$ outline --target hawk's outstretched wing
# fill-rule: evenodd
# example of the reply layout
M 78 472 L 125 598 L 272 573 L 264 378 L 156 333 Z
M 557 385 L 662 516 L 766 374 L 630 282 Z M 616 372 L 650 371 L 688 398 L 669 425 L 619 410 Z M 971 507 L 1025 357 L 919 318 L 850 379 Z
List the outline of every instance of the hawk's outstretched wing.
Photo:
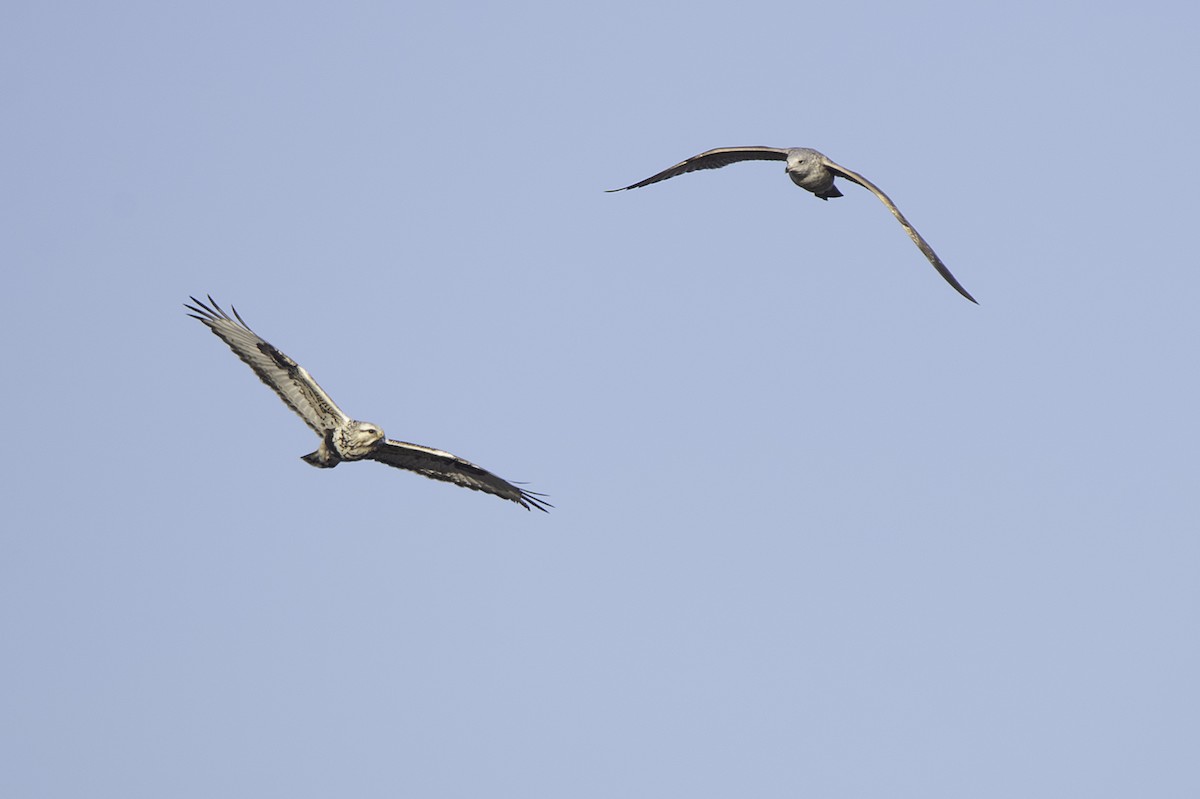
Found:
M 547 513 L 551 504 L 540 498 L 544 495 L 522 489 L 504 480 L 484 469 L 447 452 L 414 444 L 387 439 L 367 458 L 395 467 L 412 471 L 432 479 L 446 481 L 513 501 L 528 509 L 535 508 Z
M 234 307 L 232 318 L 209 296 L 210 305 L 191 297 L 196 306 L 185 304 L 185 308 L 193 312 L 189 315 L 203 322 L 219 337 L 269 386 L 319 435 L 324 435 L 327 430 L 335 429 L 350 421 L 304 368 L 253 332 L 240 317 Z
M 720 168 L 732 163 L 750 160 L 767 160 L 788 161 L 788 150 L 762 146 L 742 147 L 718 148 L 701 153 L 644 180 L 619 189 L 608 190 L 609 193 L 642 187 L 693 171 Z

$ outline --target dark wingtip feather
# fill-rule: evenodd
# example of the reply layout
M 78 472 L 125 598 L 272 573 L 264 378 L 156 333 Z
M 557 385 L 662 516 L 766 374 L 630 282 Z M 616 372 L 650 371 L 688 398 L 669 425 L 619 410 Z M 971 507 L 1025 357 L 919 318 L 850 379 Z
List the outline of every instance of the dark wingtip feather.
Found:
M 535 508 L 543 512 L 548 513 L 550 508 L 556 507 L 544 499 L 538 499 L 548 495 L 518 488 L 521 497 L 520 504 L 528 510 Z
M 201 314 L 211 319 L 221 318 L 224 314 L 209 294 L 207 304 L 203 301 L 199 300 L 193 296 L 188 297 L 196 304 L 192 306 L 185 304 L 184 307 Z
M 947 269 L 942 275 L 951 286 L 966 299 L 975 304 L 979 305 L 978 301 L 963 287 L 958 282 L 952 275 L 951 276 Z
M 224 310 L 210 295 L 207 295 L 209 301 L 219 314 L 223 318 L 229 321 L 233 321 L 231 317 Z
M 196 313 L 189 315 L 206 323 L 222 319 L 232 322 L 236 321 L 245 329 L 252 330 L 240 315 L 235 306 L 231 306 L 232 317 L 213 298 L 210 293 L 207 297 L 207 303 L 199 300 L 193 296 L 189 296 L 194 305 L 183 304 L 185 308 Z

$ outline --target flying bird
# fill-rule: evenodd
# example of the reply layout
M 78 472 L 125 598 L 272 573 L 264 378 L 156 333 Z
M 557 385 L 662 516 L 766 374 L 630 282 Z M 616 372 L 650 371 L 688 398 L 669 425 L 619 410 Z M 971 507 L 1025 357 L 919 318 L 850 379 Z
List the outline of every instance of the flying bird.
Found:
M 533 508 L 546 512 L 551 505 L 543 499 L 544 495 L 522 489 L 473 464 L 450 453 L 424 446 L 388 439 L 378 426 L 349 418 L 332 400 L 303 367 L 253 332 L 234 309 L 232 318 L 209 295 L 207 304 L 191 296 L 194 305 L 184 304 L 190 316 L 205 324 L 234 351 L 322 440 L 317 450 L 301 457 L 304 461 L 317 468 L 333 468 L 343 461 L 372 460 L 513 501 L 529 510 Z
M 786 172 L 795 184 L 823 200 L 844 196 L 834 184 L 835 177 L 841 177 L 858 184 L 873 193 L 893 214 L 917 246 L 943 278 L 964 297 L 974 303 L 979 304 L 957 280 L 936 254 L 932 248 L 907 220 L 887 195 L 863 176 L 837 164 L 818 151 L 808 148 L 776 148 L 760 146 L 713 149 L 696 155 L 644 180 L 610 192 L 622 191 L 642 187 L 693 171 L 719 168 L 737 162 L 752 160 L 786 161 Z

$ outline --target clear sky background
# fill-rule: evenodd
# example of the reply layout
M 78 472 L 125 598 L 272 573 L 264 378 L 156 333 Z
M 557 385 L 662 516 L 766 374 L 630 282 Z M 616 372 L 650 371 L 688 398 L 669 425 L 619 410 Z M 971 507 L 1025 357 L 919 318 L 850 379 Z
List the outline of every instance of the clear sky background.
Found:
M 0 13 L 2 325 L 5 531 L 0 539 L 0 795 L 12 797 L 990 797 L 1200 797 L 1200 451 L 1196 234 L 1198 13 L 1194 3 L 616 3 L 8 3 Z M 346 411 L 402 439 L 447 449 L 551 497 L 550 515 L 369 463 L 316 471 L 299 460 L 318 440 L 180 303 L 208 292 L 311 371 Z M 828 204 L 791 185 L 779 163 L 744 163 L 621 194 L 604 194 L 713 146 L 813 146 L 886 190 L 982 305 L 974 307 L 945 285 L 877 199 L 853 184 Z

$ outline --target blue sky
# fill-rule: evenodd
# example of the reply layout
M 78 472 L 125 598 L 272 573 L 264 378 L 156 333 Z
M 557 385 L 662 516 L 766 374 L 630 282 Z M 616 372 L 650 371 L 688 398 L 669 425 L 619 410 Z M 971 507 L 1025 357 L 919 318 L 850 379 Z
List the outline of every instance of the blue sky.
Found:
M 2 479 L 8 523 L 0 541 L 0 792 L 7 796 L 838 797 L 1195 797 L 1200 790 L 1200 646 L 1197 629 L 1200 510 L 1195 231 L 1197 11 L 1187 3 L 1109 4 L 654 4 L 597 4 L 19 4 L 0 12 L 4 107 L 0 252 L 9 289 L 1 338 L 9 427 Z M 446 449 L 551 496 L 550 515 L 368 463 L 316 471 L 298 460 L 317 440 L 181 303 L 209 292 L 309 370 L 347 412 L 406 440 Z M 813 146 L 886 190 L 981 305 L 967 303 L 939 278 L 880 203 L 855 185 L 827 204 L 792 186 L 777 163 L 741 164 L 615 195 L 604 194 L 711 147 Z

